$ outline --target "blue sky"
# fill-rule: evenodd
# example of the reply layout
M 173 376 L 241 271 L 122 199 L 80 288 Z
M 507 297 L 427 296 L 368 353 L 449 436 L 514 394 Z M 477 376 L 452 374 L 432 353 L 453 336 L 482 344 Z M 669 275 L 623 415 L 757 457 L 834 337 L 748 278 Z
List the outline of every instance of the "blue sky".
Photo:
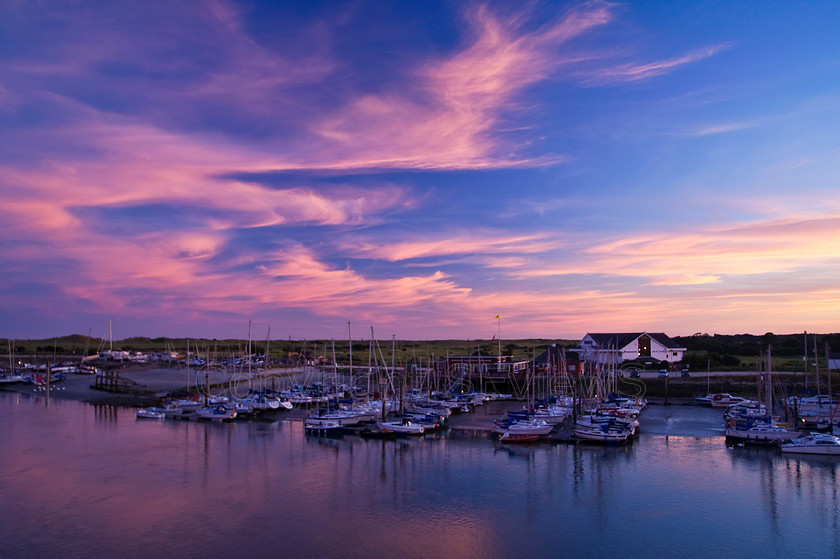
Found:
M 0 281 L 0 335 L 17 339 L 104 331 L 112 318 L 115 336 L 245 337 L 248 327 L 293 339 L 343 337 L 348 322 L 406 339 L 491 337 L 501 324 L 503 337 L 576 338 L 589 331 L 664 331 L 670 334 L 836 331 L 840 300 L 840 133 L 840 10 L 832 2 L 527 2 L 7 2 L 0 4 L 0 249 L 5 266 Z

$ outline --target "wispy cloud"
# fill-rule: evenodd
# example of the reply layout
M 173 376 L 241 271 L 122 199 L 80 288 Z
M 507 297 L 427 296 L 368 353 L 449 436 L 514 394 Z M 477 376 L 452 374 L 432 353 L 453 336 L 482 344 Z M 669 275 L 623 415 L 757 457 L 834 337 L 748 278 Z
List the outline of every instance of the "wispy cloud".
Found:
M 580 237 L 564 255 L 574 255 L 559 263 L 537 259 L 526 269 L 514 269 L 509 272 L 521 278 L 557 277 L 571 275 L 635 277 L 639 285 L 693 285 L 726 284 L 734 278 L 757 275 L 788 274 L 834 261 L 840 252 L 840 217 L 832 214 L 818 214 L 794 219 L 762 221 L 740 225 L 652 234 L 643 234 L 587 245 Z
M 669 285 L 673 286 L 686 285 L 701 285 L 719 283 L 722 281 L 720 277 L 721 276 L 693 274 L 686 274 L 678 276 L 667 276 L 656 279 L 650 282 L 650 285 L 658 285 L 665 286 Z
M 423 240 L 407 241 L 393 238 L 385 241 L 375 241 L 368 238 L 349 239 L 341 243 L 340 250 L 360 258 L 371 257 L 394 262 L 420 258 L 437 257 L 456 255 L 495 254 L 531 254 L 543 252 L 557 247 L 559 243 L 543 234 L 520 235 L 516 234 L 503 234 L 490 230 L 476 230 L 469 233 L 458 232 L 447 235 L 438 234 L 426 236 Z
M 691 133 L 693 135 L 701 137 L 704 136 L 721 134 L 743 130 L 759 126 L 763 123 L 757 120 L 751 121 L 735 122 L 709 125 L 701 128 Z
M 637 63 L 629 63 L 598 69 L 589 69 L 579 75 L 581 82 L 587 85 L 596 86 L 617 83 L 630 83 L 645 80 L 672 72 L 683 66 L 707 59 L 732 46 L 728 44 L 720 44 L 706 47 L 692 51 L 682 56 L 669 59 L 641 64 Z
M 505 113 L 517 109 L 515 96 L 529 86 L 544 79 L 559 67 L 578 59 L 558 52 L 559 46 L 612 19 L 608 6 L 595 4 L 572 11 L 558 21 L 532 32 L 523 32 L 521 17 L 502 19 L 483 6 L 470 11 L 468 16 L 473 36 L 470 43 L 451 55 L 425 64 L 415 75 L 416 81 L 407 91 L 360 97 L 321 121 L 316 128 L 317 133 L 335 144 L 338 152 L 345 154 L 336 165 L 349 167 L 458 168 L 488 168 L 534 166 L 555 163 L 564 159 L 561 155 L 533 158 L 522 155 L 509 156 L 512 146 L 493 132 Z

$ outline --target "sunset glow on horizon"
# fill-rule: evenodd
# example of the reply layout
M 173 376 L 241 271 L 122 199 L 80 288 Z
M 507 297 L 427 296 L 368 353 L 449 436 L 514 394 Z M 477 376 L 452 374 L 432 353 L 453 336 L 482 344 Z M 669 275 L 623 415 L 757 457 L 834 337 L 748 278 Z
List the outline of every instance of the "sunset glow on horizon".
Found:
M 0 219 L 3 268 L 0 283 L 0 336 L 19 339 L 105 332 L 112 319 L 114 336 L 245 338 L 251 322 L 255 337 L 318 339 L 346 337 L 347 321 L 397 339 L 491 338 L 501 324 L 502 338 L 579 338 L 587 332 L 746 333 L 838 332 L 840 323 L 840 13 L 832 3 L 788 3 L 490 2 L 218 2 L 7 2 L 0 5 Z

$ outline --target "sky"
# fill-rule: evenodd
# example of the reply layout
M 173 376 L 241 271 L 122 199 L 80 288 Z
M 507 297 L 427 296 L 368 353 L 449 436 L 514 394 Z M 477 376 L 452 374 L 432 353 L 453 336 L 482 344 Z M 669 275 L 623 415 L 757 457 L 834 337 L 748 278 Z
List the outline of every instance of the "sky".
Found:
M 830 1 L 565 2 L 371 1 L 0 1 L 0 336 L 17 339 L 79 334 L 114 336 L 237 338 L 343 339 L 369 336 L 386 339 L 579 338 L 588 332 L 743 333 L 837 332 L 840 324 L 840 7 Z

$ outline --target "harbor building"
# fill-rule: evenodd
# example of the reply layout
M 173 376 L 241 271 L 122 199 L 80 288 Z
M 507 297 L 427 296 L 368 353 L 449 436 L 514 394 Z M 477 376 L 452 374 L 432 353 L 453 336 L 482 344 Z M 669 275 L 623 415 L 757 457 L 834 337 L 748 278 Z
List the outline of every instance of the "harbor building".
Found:
M 612 365 L 617 366 L 625 361 L 648 358 L 652 358 L 661 362 L 676 363 L 682 361 L 686 348 L 680 347 L 677 343 L 664 333 L 654 333 L 643 332 L 639 333 L 587 333 L 575 349 L 571 350 L 578 353 L 581 361 L 603 365 Z

